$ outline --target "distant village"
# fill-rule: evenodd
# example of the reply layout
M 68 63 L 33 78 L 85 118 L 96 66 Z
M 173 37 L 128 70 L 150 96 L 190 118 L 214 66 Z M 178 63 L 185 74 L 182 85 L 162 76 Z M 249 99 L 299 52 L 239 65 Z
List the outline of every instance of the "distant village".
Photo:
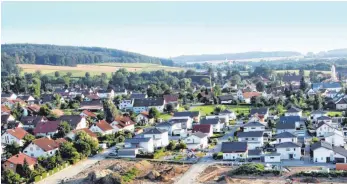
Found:
M 108 158 L 136 158 L 179 161 L 206 158 L 217 161 L 273 163 L 286 163 L 293 162 L 304 165 L 347 163 L 346 141 L 347 137 L 347 95 L 345 74 L 341 76 L 332 65 L 330 74 L 315 72 L 307 76 L 303 70 L 296 73 L 286 72 L 277 75 L 269 74 L 260 67 L 252 72 L 229 71 L 225 72 L 206 70 L 196 71 L 179 78 L 178 85 L 167 86 L 162 92 L 151 85 L 145 85 L 139 90 L 122 85 L 116 86 L 51 84 L 51 90 L 31 93 L 16 92 L 9 87 L 1 93 L 1 110 L 2 176 L 19 176 L 27 182 L 39 181 L 48 172 L 64 164 L 74 164 L 109 150 Z M 112 81 L 122 81 L 120 76 Z M 167 152 L 175 153 L 171 157 Z M 170 84 L 166 80 L 161 82 Z M 131 79 L 129 74 L 127 80 Z

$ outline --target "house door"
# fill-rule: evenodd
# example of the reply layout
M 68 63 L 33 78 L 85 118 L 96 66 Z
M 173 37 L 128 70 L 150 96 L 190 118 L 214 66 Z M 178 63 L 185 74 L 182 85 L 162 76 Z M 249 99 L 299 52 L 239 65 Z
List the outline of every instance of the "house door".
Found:
M 293 159 L 293 157 L 294 159 L 293 154 L 289 154 L 289 159 Z
M 331 159 L 330 161 L 330 157 L 326 157 L 326 162 L 329 163 L 330 163 Z

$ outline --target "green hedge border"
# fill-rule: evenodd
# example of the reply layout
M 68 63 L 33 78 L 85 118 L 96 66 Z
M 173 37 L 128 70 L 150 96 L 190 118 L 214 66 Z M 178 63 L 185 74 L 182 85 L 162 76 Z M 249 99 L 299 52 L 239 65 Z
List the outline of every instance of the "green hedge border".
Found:
M 47 177 L 52 175 L 60 171 L 69 166 L 71 165 L 67 163 L 66 163 L 62 165 L 52 169 L 52 170 L 42 173 L 42 175 L 39 175 L 34 178 L 34 181 L 37 182 L 38 182 L 46 178 Z

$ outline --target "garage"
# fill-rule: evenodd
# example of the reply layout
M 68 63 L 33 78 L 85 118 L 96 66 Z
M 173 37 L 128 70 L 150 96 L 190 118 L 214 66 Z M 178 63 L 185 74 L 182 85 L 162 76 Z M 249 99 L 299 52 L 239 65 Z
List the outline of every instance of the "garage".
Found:
M 345 163 L 345 158 L 335 158 L 335 162 L 338 163 Z

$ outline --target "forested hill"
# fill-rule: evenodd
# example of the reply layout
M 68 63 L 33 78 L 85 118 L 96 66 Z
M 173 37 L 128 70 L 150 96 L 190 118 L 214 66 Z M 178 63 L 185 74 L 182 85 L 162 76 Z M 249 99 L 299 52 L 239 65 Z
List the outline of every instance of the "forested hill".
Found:
M 133 63 L 149 63 L 160 64 L 168 66 L 173 66 L 172 60 L 153 57 L 143 55 L 136 53 L 113 49 L 94 47 L 61 46 L 56 45 L 34 44 L 1 44 L 2 60 L 2 65 L 5 60 L 10 60 L 16 63 L 34 64 L 57 65 L 74 66 L 78 64 L 84 64 L 101 63 L 110 62 Z
M 181 62 L 206 61 L 221 60 L 229 59 L 227 60 L 251 59 L 257 58 L 278 57 L 285 57 L 298 56 L 302 55 L 302 54 L 298 52 L 286 51 L 277 51 L 267 52 L 255 51 L 253 52 L 236 53 L 224 54 L 214 54 L 194 55 L 184 55 L 173 58 L 172 58 L 174 61 Z

